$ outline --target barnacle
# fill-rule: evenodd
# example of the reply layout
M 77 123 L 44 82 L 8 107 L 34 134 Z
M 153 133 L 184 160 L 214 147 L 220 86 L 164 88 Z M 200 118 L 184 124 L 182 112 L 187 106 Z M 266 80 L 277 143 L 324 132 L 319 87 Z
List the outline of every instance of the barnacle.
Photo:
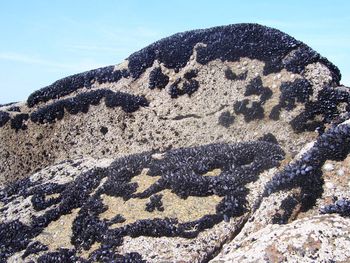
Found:
M 339 199 L 341 200 L 337 200 L 334 204 L 327 205 L 321 208 L 320 211 L 323 214 L 329 214 L 336 213 L 341 215 L 342 216 L 350 217 L 350 200 L 348 199 Z
M 25 130 L 27 129 L 27 125 L 23 122 L 29 119 L 29 115 L 25 113 L 21 114 L 18 114 L 14 117 L 11 120 L 11 128 L 16 130 L 16 132 L 20 130 Z
M 50 123 L 54 122 L 63 118 L 65 110 L 71 114 L 76 114 L 80 112 L 87 113 L 89 109 L 90 105 L 97 105 L 100 103 L 101 99 L 105 97 L 106 106 L 112 108 L 116 107 L 120 107 L 126 112 L 132 112 L 136 111 L 139 107 L 143 107 L 148 105 L 147 101 L 144 97 L 132 95 L 127 93 L 119 92 L 114 92 L 110 90 L 104 89 L 99 89 L 76 95 L 78 96 L 72 98 L 64 99 L 58 101 L 42 107 L 32 113 L 30 117 L 32 122 L 43 123 L 47 122 Z
M 313 92 L 311 84 L 307 80 L 303 79 L 297 79 L 292 82 L 282 82 L 280 89 L 281 92 L 279 104 L 274 106 L 270 114 L 270 118 L 274 120 L 279 120 L 280 111 L 284 108 L 290 111 L 296 107 L 295 103 L 297 102 L 301 103 L 305 103 L 309 101 L 309 97 L 311 96 Z
M 228 111 L 226 111 L 221 113 L 218 119 L 218 123 L 222 126 L 227 128 L 233 124 L 235 119 L 235 117 Z
M 305 211 L 315 205 L 316 201 L 322 194 L 324 181 L 322 177 L 322 172 L 321 168 L 326 160 L 334 160 L 339 161 L 345 159 L 350 152 L 350 125 L 346 124 L 332 127 L 318 138 L 312 148 L 308 151 L 299 159 L 284 168 L 284 170 L 276 174 L 266 186 L 264 195 L 267 196 L 275 192 L 287 189 L 292 189 L 297 187 L 301 187 L 301 198 L 302 210 Z
M 162 68 L 158 67 L 152 70 L 149 75 L 149 88 L 151 89 L 158 88 L 160 89 L 165 88 L 169 81 L 169 77 L 167 75 L 163 74 L 161 69 Z
M 4 126 L 10 119 L 10 116 L 8 112 L 0 111 L 0 127 Z
M 123 77 L 128 77 L 129 73 L 125 70 L 114 70 L 114 66 L 110 66 L 101 68 L 70 76 L 59 80 L 48 86 L 34 92 L 29 96 L 27 100 L 27 106 L 32 107 L 42 102 L 46 102 L 52 99 L 57 99 L 70 94 L 82 88 L 91 88 L 94 81 L 100 83 L 113 82 L 117 82 Z
M 157 60 L 167 68 L 172 69 L 176 69 L 183 68 L 189 60 L 197 43 L 203 43 L 204 45 L 197 48 L 197 54 L 196 61 L 203 65 L 216 59 L 223 61 L 237 61 L 243 57 L 247 57 L 265 62 L 264 73 L 265 75 L 279 71 L 283 68 L 295 73 L 301 73 L 304 69 L 306 65 L 319 61 L 331 68 L 333 73 L 333 78 L 337 84 L 340 79 L 340 75 L 339 70 L 326 59 L 321 56 L 303 43 L 277 30 L 256 24 L 236 24 L 234 25 L 216 27 L 205 30 L 196 30 L 183 33 L 179 33 L 163 39 L 148 46 L 141 50 L 130 55 L 128 59 L 128 68 L 131 76 L 135 79 L 139 78 L 145 71 L 148 68 L 152 66 L 154 61 Z M 230 43 L 228 46 L 224 43 Z
M 296 132 L 311 131 L 315 130 L 317 128 L 324 130 L 325 128 L 325 123 L 328 123 L 335 119 L 339 114 L 338 106 L 342 103 L 346 103 L 346 111 L 349 112 L 350 108 L 350 96 L 348 92 L 326 86 L 319 92 L 316 101 L 308 102 L 305 105 L 305 110 L 293 119 L 290 123 L 292 127 Z M 324 118 L 321 120 L 316 120 L 316 116 L 321 116 Z

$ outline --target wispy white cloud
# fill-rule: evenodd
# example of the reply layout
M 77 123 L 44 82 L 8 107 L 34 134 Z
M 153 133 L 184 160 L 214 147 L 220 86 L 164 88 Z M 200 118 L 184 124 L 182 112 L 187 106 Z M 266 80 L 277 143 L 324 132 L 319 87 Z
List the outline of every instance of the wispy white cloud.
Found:
M 163 35 L 161 33 L 156 31 L 149 28 L 142 27 L 128 28 L 116 28 L 103 26 L 97 28 L 99 30 L 98 34 L 101 38 L 110 43 L 114 43 L 120 46 L 137 46 L 146 42 L 150 41 L 154 41 Z
M 62 16 L 61 18 L 62 22 L 68 25 L 72 28 L 76 29 L 80 31 L 87 32 L 92 36 L 98 37 L 99 40 L 108 41 L 107 43 L 114 43 L 113 47 L 120 44 L 128 43 L 130 45 L 134 45 L 138 42 L 143 40 L 154 39 L 158 39 L 163 34 L 159 30 L 150 27 L 138 25 L 139 26 L 130 26 L 107 24 L 102 21 L 82 21 L 75 19 L 71 17 Z
M 307 22 L 303 21 L 301 22 L 295 21 L 291 22 L 289 21 L 279 20 L 267 19 L 269 20 L 264 19 L 262 20 L 257 20 L 256 22 L 263 25 L 279 29 L 283 30 L 290 29 L 316 29 L 320 28 L 320 25 L 314 21 Z
M 107 24 L 102 21 L 80 21 L 73 18 L 63 17 L 60 19 L 78 32 L 89 32 L 88 36 L 83 34 L 77 42 L 75 38 L 60 39 L 57 44 L 63 49 L 70 51 L 84 52 L 84 54 L 101 52 L 101 53 L 114 55 L 116 53 L 123 58 L 128 56 L 132 53 L 155 41 L 164 36 L 164 33 L 151 27 L 143 26 L 128 26 Z
M 348 24 L 350 21 L 350 17 L 334 17 L 326 18 L 326 17 L 321 20 L 314 19 L 295 21 L 286 20 L 272 19 L 260 19 L 256 21 L 257 23 L 268 26 L 280 29 L 298 29 L 298 30 L 302 29 L 315 30 L 319 29 L 323 31 L 334 28 L 341 28 L 341 27 L 345 28 Z
M 6 60 L 20 62 L 34 64 L 36 64 L 47 65 L 52 63 L 49 63 L 49 62 L 39 58 L 37 58 L 22 54 L 13 52 L 1 52 L 0 55 L 0 60 Z
M 162 33 L 158 31 L 151 28 L 143 27 L 144 26 L 140 26 L 135 28 L 135 32 L 134 33 L 138 35 L 140 37 L 149 37 L 147 38 L 159 37 L 161 34 Z
M 256 21 L 257 23 L 272 27 L 286 32 L 298 39 L 311 46 L 317 50 L 326 48 L 332 51 L 336 49 L 349 48 L 350 36 L 346 34 L 341 30 L 338 29 L 345 26 L 345 21 L 350 24 L 350 19 L 346 18 L 335 18 L 331 19 L 326 18 L 321 21 L 310 20 L 306 21 L 295 21 L 295 22 L 279 20 L 260 20 Z M 338 30 L 334 30 L 335 27 Z
M 52 69 L 50 70 L 58 70 L 77 71 L 77 72 L 104 66 L 105 65 L 89 60 L 84 60 L 72 63 L 65 63 L 53 61 L 37 57 L 19 53 L 13 52 L 0 52 L 0 60 L 4 60 L 11 61 L 28 64 L 33 65 L 38 65 L 48 67 Z
M 88 44 L 90 43 L 86 44 L 71 44 L 63 45 L 64 48 L 70 50 L 88 51 L 99 52 L 125 52 L 129 51 L 129 48 L 127 47 L 109 46 L 102 46 L 94 44 Z
M 317 35 L 317 36 L 310 35 L 306 36 L 305 34 L 305 39 L 309 40 L 311 45 L 316 45 L 321 47 L 340 48 L 349 48 L 350 36 L 344 35 L 335 35 L 329 34 L 327 35 L 321 36 Z

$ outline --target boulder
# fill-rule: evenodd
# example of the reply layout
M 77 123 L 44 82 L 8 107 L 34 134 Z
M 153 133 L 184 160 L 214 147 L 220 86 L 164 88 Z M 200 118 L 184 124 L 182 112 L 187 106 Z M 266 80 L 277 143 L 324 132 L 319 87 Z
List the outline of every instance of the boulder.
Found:
M 180 33 L 158 41 L 133 54 L 122 63 L 70 76 L 32 93 L 24 103 L 0 105 L 0 174 L 0 261 L 69 262 L 185 262 L 259 261 L 276 262 L 285 260 L 308 261 L 321 259 L 347 261 L 350 257 L 346 251 L 350 209 L 349 178 L 350 125 L 347 121 L 350 108 L 350 91 L 340 84 L 341 75 L 337 67 L 303 43 L 277 30 L 256 24 L 237 24 Z

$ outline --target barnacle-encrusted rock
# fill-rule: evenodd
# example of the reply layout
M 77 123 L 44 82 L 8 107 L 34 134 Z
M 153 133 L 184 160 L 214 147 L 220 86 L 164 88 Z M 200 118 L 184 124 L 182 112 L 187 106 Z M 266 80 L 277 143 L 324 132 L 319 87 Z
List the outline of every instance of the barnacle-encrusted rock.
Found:
M 228 143 L 254 140 L 268 133 L 273 134 L 287 152 L 287 158 L 291 158 L 304 146 L 304 142 L 316 139 L 315 128 L 322 132 L 333 119 L 341 119 L 349 109 L 349 97 L 347 88 L 339 87 L 340 73 L 334 65 L 301 42 L 277 30 L 254 24 L 238 24 L 229 26 L 185 32 L 161 40 L 133 54 L 124 62 L 115 66 L 110 66 L 67 77 L 37 91 L 30 95 L 26 103 L 17 103 L 0 107 L 0 134 L 2 139 L 0 143 L 0 182 L 4 183 L 26 176 L 48 165 L 82 156 L 90 156 L 94 158 L 119 157 L 144 151 L 201 145 L 216 142 Z M 108 134 L 100 133 L 101 127 L 108 128 Z
M 301 42 L 277 30 L 254 24 L 239 24 L 180 33 L 161 40 L 133 54 L 121 64 L 98 69 L 64 78 L 31 94 L 26 102 L 0 106 L 0 261 L 69 262 L 194 262 L 248 261 L 316 260 L 328 252 L 326 260 L 350 260 L 348 253 L 341 253 L 346 247 L 347 241 L 333 250 L 348 234 L 349 222 L 350 126 L 348 122 L 350 107 L 350 93 L 348 88 L 340 85 L 341 75 L 336 66 Z M 278 240 L 287 238 L 289 233 L 294 239 L 279 246 Z M 324 234 L 312 235 L 317 227 L 324 229 Z

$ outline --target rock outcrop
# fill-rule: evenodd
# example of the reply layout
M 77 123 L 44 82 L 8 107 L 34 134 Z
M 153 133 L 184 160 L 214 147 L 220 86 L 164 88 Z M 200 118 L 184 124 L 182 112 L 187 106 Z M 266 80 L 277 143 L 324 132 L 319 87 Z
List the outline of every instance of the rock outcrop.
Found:
M 2 186 L 0 190 L 0 261 L 19 262 L 209 262 L 264 262 L 332 260 L 342 262 L 350 260 L 347 249 L 350 221 L 349 166 L 350 138 L 350 90 L 340 84 L 341 75 L 337 67 L 303 43 L 277 30 L 254 24 L 239 24 L 177 34 L 159 41 L 133 54 L 121 64 L 94 70 L 64 78 L 31 94 L 26 102 L 0 106 L 0 170 Z

